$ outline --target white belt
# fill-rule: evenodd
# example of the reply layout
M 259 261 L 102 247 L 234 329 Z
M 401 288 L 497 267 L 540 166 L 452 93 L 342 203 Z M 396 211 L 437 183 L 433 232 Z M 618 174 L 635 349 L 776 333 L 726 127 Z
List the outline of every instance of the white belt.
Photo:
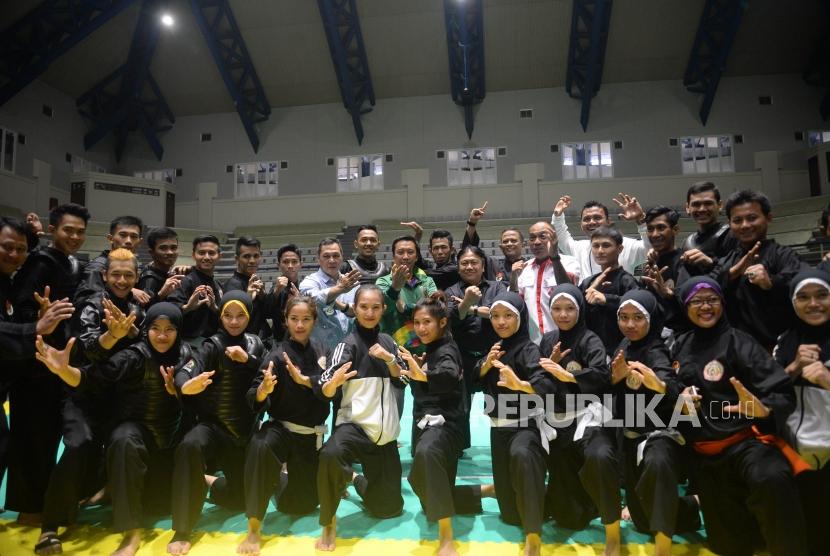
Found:
M 325 424 L 313 427 L 309 427 L 286 421 L 279 421 L 283 426 L 291 432 L 299 434 L 308 435 L 314 434 L 317 435 L 316 443 L 316 447 L 318 450 L 322 447 L 323 441 L 323 437 L 328 431 L 328 426 Z
M 546 422 L 544 411 L 540 410 L 538 412 L 530 414 L 528 418 L 533 420 L 537 425 L 540 435 L 540 441 L 546 453 L 549 453 L 549 442 L 557 438 L 557 433 L 556 429 Z M 491 426 L 497 428 L 518 428 L 523 422 L 526 423 L 527 419 L 507 419 L 490 417 Z
M 443 426 L 446 422 L 443 415 L 433 415 L 427 414 L 419 420 L 416 426 L 423 431 L 427 426 Z
M 590 426 L 600 426 L 604 421 L 603 415 L 604 411 L 603 405 L 599 402 L 593 402 L 579 410 L 560 413 L 549 413 L 547 419 L 548 423 L 562 423 L 576 421 L 576 427 L 572 441 L 577 441 L 583 438 L 586 428 Z

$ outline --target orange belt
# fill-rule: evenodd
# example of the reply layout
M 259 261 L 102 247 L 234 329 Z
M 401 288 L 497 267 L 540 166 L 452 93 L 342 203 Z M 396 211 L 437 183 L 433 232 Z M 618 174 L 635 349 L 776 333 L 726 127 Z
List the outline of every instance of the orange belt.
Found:
M 726 438 L 721 440 L 703 441 L 695 442 L 692 447 L 697 453 L 708 456 L 714 456 L 719 454 L 724 450 L 731 446 L 749 438 L 754 437 L 761 442 L 765 444 L 772 445 L 779 449 L 790 465 L 794 475 L 797 475 L 804 471 L 812 469 L 784 440 L 772 434 L 762 434 L 754 424 L 751 428 L 745 429 Z

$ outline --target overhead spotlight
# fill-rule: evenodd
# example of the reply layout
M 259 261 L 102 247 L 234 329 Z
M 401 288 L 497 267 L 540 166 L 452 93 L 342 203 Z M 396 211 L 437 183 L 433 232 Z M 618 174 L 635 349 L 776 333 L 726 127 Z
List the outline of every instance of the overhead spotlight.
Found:
M 160 20 L 163 25 L 167 27 L 171 27 L 174 25 L 175 21 L 173 17 L 168 13 L 166 13 L 161 16 Z

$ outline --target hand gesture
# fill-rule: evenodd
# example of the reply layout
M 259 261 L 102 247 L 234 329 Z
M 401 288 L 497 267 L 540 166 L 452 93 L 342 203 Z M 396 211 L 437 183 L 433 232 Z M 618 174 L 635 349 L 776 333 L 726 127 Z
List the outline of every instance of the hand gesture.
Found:
M 74 306 L 66 297 L 65 299 L 50 303 L 48 309 L 40 314 L 39 318 L 36 324 L 36 333 L 39 335 L 47 335 L 52 334 L 57 327 L 59 323 L 70 318 L 74 312 Z
M 588 304 L 595 305 L 605 305 L 607 302 L 606 296 L 601 292 L 595 289 L 588 289 L 585 294 L 585 299 Z
M 395 362 L 395 356 L 390 353 L 378 343 L 374 343 L 370 348 L 368 354 L 375 358 L 383 361 L 388 364 L 391 364 Z
M 530 261 L 525 261 L 521 259 L 519 259 L 512 264 L 511 268 L 511 272 L 517 273 L 515 272 L 521 273 L 524 268 Z
M 637 198 L 621 192 L 618 196 L 618 198 L 613 198 L 613 201 L 619 206 L 622 211 L 618 216 L 622 219 L 628 221 L 635 221 L 639 222 L 643 220 L 645 215 L 644 211 Z
M 806 366 L 811 364 L 820 360 L 821 350 L 819 344 L 801 344 L 797 349 L 795 363 L 798 370 L 803 370 Z
M 330 381 L 327 384 L 331 385 L 334 389 L 341 386 L 352 377 L 356 376 L 357 371 L 349 371 L 350 367 L 351 369 L 352 362 L 347 362 L 336 370 Z
M 548 358 L 541 358 L 539 362 L 542 368 L 549 373 L 556 379 L 562 382 L 576 383 L 576 380 L 573 374 L 562 367 L 558 362 Z
M 150 296 L 146 292 L 142 290 L 134 287 L 131 291 L 134 299 L 139 305 L 144 306 L 148 304 L 150 300 Z
M 690 249 L 682 254 L 680 259 L 683 263 L 698 267 L 703 269 L 707 269 L 713 266 L 714 262 L 712 258 L 709 257 L 699 249 Z
M 171 272 L 174 275 L 186 275 L 191 269 L 191 267 L 187 265 L 177 265 L 172 267 Z
M 481 207 L 472 209 L 469 216 L 469 222 L 473 225 L 477 224 L 480 219 L 486 214 L 486 208 L 488 203 L 486 200 Z
M 240 363 L 246 363 L 250 357 L 243 347 L 239 346 L 230 346 L 225 349 L 224 355 L 232 361 Z
M 289 374 L 294 382 L 299 385 L 311 388 L 311 382 L 308 376 L 304 375 L 297 367 L 289 357 L 288 353 L 283 352 L 283 357 Z
M 258 388 L 262 396 L 261 402 L 264 398 L 272 393 L 277 383 L 277 379 L 273 372 L 274 362 L 270 361 L 267 368 L 262 369 L 263 379 Z
M 360 271 L 356 270 L 352 270 L 346 274 L 341 274 L 338 279 L 337 283 L 337 287 L 342 294 L 350 291 L 358 285 L 361 277 Z
M 204 286 L 205 300 L 205 304 L 213 310 L 218 311 L 218 307 L 216 302 L 215 293 L 212 287 L 208 286 Z
M 391 277 L 391 285 L 394 290 L 401 290 L 410 278 L 410 272 L 406 265 L 400 265 L 393 263 L 390 271 Z
M 611 363 L 612 379 L 612 384 L 617 384 L 623 380 L 626 379 L 630 371 L 630 367 L 626 361 L 622 350 L 617 352 L 617 353 Z
M 252 300 L 254 300 L 264 287 L 264 282 L 256 274 L 252 274 L 250 278 L 248 283 L 247 292 L 251 297 Z
M 501 342 L 496 342 L 491 348 L 487 355 L 485 360 L 481 368 L 481 374 L 483 375 L 487 373 L 497 360 L 498 360 L 506 354 L 506 351 L 501 351 Z
M 830 390 L 830 370 L 820 361 L 814 361 L 814 362 L 804 367 L 802 373 L 803 378 L 811 383 L 826 389 Z
M 413 230 L 413 235 L 417 241 L 415 242 L 420 242 L 423 234 L 423 227 L 416 221 L 410 221 L 408 222 L 400 222 L 400 224 Z
M 607 281 L 607 277 L 609 273 L 613 270 L 611 267 L 608 267 L 599 274 L 590 285 L 588 289 L 597 289 L 611 284 Z
M 564 196 L 560 197 L 554 208 L 553 213 L 555 216 L 559 216 L 563 214 L 566 209 L 571 205 L 572 199 L 568 194 Z
M 36 292 L 33 293 L 34 298 L 39 305 L 39 309 L 38 318 L 41 318 L 49 308 L 51 304 L 50 297 L 51 290 L 49 285 L 46 285 L 44 289 L 44 293 L 42 297 Z
M 416 381 L 427 382 L 427 376 L 421 367 L 421 361 L 415 358 L 408 350 L 401 346 L 398 347 L 398 352 L 401 357 L 407 364 L 407 369 L 402 369 L 400 373 Z
M 185 382 L 182 386 L 181 391 L 182 395 L 195 395 L 204 391 L 212 382 L 212 377 L 215 373 L 215 371 L 211 371 L 209 372 L 201 373 Z
M 289 286 L 289 296 L 295 297 L 296 296 L 300 296 L 300 292 L 295 284 L 292 281 Z
M 127 335 L 130 331 L 136 318 L 136 314 L 132 312 L 126 316 L 108 300 L 104 300 L 105 314 L 104 323 L 107 327 L 109 335 L 118 340 Z
M 63 350 L 59 350 L 51 346 L 44 341 L 42 335 L 37 335 L 35 346 L 36 352 L 35 356 L 37 360 L 44 364 L 52 373 L 59 375 L 69 368 L 69 364 L 71 352 L 76 340 L 75 337 L 70 338 Z
M 468 306 L 473 305 L 477 303 L 481 300 L 482 296 L 482 292 L 478 286 L 470 286 L 465 289 L 463 301 Z
M 168 394 L 172 396 L 176 396 L 177 394 L 174 381 L 174 377 L 175 371 L 174 367 L 170 366 L 166 367 L 162 365 L 160 368 L 160 373 L 163 379 L 165 388 Z
M 517 376 L 512 368 L 496 360 L 493 364 L 499 371 L 499 381 L 497 382 L 497 386 L 516 391 L 524 390 L 525 384 Z
M 738 403 L 724 407 L 724 411 L 728 413 L 737 413 L 749 418 L 765 418 L 770 414 L 770 410 L 735 377 L 731 377 L 730 381 L 738 395 Z
M 670 267 L 666 266 L 659 269 L 655 266 L 650 265 L 645 268 L 642 278 L 643 282 L 653 289 L 655 293 L 665 298 L 669 298 L 673 296 L 673 289 L 669 286 L 664 277 L 664 272 Z
M 550 360 L 555 363 L 560 363 L 562 359 L 571 353 L 571 349 L 568 349 L 563 352 L 561 349 L 561 342 L 557 342 L 552 351 L 550 356 Z
M 686 415 L 694 414 L 699 407 L 702 396 L 698 394 L 696 387 L 691 386 L 686 388 L 679 394 L 679 401 L 682 401 L 681 412 Z
M 39 236 L 44 235 L 43 226 L 42 222 L 40 220 L 38 214 L 31 212 L 26 215 L 26 222 L 34 233 Z
M 764 290 L 768 290 L 772 288 L 773 284 L 767 270 L 763 264 L 754 264 L 747 268 L 744 273 L 750 283 L 759 287 Z
M 274 286 L 274 293 L 279 294 L 283 290 L 289 286 L 289 280 L 287 276 L 281 276 L 276 279 Z
M 656 374 L 651 368 L 637 361 L 628 363 L 632 373 L 637 373 L 640 381 L 646 388 L 659 393 L 664 393 L 666 389 L 666 385 Z
M 161 300 L 165 299 L 169 295 L 174 291 L 180 287 L 181 283 L 185 275 L 179 274 L 168 277 L 160 290 L 157 297 Z
M 749 267 L 756 263 L 760 258 L 759 254 L 761 247 L 761 243 L 759 240 L 734 266 L 730 268 L 729 272 L 730 278 L 735 279 L 744 274 Z

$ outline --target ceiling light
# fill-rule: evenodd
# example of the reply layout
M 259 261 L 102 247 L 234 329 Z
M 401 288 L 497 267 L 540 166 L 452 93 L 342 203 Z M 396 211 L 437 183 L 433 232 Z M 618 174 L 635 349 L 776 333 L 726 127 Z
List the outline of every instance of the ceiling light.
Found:
M 171 27 L 173 26 L 175 21 L 171 14 L 166 13 L 161 16 L 160 20 L 163 25 L 167 27 Z

